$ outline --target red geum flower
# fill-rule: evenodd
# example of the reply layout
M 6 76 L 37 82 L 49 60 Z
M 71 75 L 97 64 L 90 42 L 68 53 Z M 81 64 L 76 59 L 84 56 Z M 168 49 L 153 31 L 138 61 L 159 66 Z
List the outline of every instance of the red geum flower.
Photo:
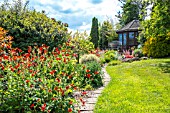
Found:
M 65 48 L 63 51 L 62 49 L 62 52 L 66 52 Z
M 46 103 L 45 103 L 41 106 L 41 110 L 44 111 L 46 107 Z
M 54 100 L 58 100 L 56 99 L 58 98 L 52 97 L 53 102 Z
M 82 101 L 82 106 L 86 105 L 85 104 L 85 101 L 82 100 L 81 103 Z
M 65 53 L 65 56 L 69 56 L 68 52 L 66 55 Z
M 58 78 L 56 78 L 56 81 L 60 83 L 60 79 Z
M 22 52 L 22 50 L 18 48 L 16 49 L 20 52 Z
M 55 91 L 59 89 L 58 88 L 57 85 L 54 89 Z
M 73 103 L 73 101 L 70 101 L 69 104 L 72 105 Z
M 9 56 L 7 55 L 3 55 L 3 58 L 6 60 L 10 59 L 9 58 Z
M 58 49 L 57 47 L 55 50 L 56 52 L 60 50 Z
M 66 90 L 68 90 L 70 86 L 68 86 L 70 85 L 66 86 Z
M 30 73 L 34 72 L 32 71 L 34 70 L 29 70 Z
M 25 56 L 23 57 L 29 58 L 31 56 L 29 55 L 31 54 L 27 53 L 23 55 Z
M 24 81 L 27 83 L 28 83 L 31 81 L 29 80 Z
M 46 50 L 44 50 L 44 54 L 45 54 L 49 51 Z
M 88 73 L 91 71 L 88 69 L 85 71 Z
M 28 46 L 28 53 L 30 53 L 32 49 L 31 46 Z
M 41 47 L 39 49 L 41 53 L 43 51 L 43 47 Z
M 66 63 L 66 58 L 64 58 L 64 62 Z
M 100 73 L 97 71 L 94 72 L 95 76 L 96 75 Z
M 33 104 L 31 104 L 30 106 L 31 110 L 35 105 Z
M 71 56 L 76 57 L 77 57 L 77 54 L 75 53 Z
M 72 108 L 68 108 L 68 112 L 72 112 Z
M 61 60 L 61 58 L 56 58 L 56 60 Z
M 49 88 L 48 92 L 52 92 L 51 88 L 50 90 Z
M 11 71 L 15 72 L 14 71 L 14 68 L 11 67 Z
M 49 73 L 52 75 L 57 71 L 53 70 Z
M 18 69 L 20 65 L 20 64 L 19 63 L 13 68 Z
M 82 94 L 85 95 L 88 93 L 85 91 L 83 91 Z
M 87 74 L 87 77 L 90 78 L 91 76 L 91 74 Z
M 31 84 L 30 87 L 31 89 L 33 86 L 33 84 Z

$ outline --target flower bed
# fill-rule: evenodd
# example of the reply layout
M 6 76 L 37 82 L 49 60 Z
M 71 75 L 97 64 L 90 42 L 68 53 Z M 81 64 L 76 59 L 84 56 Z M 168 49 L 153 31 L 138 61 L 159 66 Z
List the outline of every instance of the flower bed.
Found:
M 21 49 L 13 49 L 9 47 L 6 51 L 1 51 L 0 62 L 0 69 L 1 67 L 0 74 L 0 112 L 49 112 L 53 113 L 53 112 L 57 113 L 68 112 L 79 112 L 79 109 L 74 107 L 85 104 L 82 98 L 76 99 L 73 96 L 73 92 L 80 90 L 80 86 L 81 87 L 89 85 L 94 86 L 99 85 L 95 81 L 102 82 L 101 77 L 99 77 L 101 73 L 101 69 L 99 68 L 92 70 L 90 70 L 89 66 L 85 66 L 84 64 L 78 65 L 76 63 L 76 54 L 72 50 L 69 43 L 65 43 L 62 47 L 56 48 L 51 52 L 48 51 L 49 46 L 43 45 L 40 47 L 28 47 L 28 53 L 23 53 Z M 87 81 L 89 82 L 82 82 Z M 79 66 L 79 68 L 76 67 Z

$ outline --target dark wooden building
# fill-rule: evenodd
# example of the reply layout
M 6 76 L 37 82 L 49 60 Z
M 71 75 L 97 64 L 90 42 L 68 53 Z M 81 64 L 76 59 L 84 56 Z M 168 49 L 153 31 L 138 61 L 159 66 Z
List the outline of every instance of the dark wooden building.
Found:
M 130 47 L 137 46 L 138 44 L 137 40 L 137 36 L 138 36 L 140 31 L 142 31 L 138 28 L 140 27 L 140 23 L 139 20 L 134 20 L 130 22 L 126 25 L 120 29 L 115 32 L 118 34 L 119 39 L 120 43 L 121 41 L 122 49 L 129 49 Z

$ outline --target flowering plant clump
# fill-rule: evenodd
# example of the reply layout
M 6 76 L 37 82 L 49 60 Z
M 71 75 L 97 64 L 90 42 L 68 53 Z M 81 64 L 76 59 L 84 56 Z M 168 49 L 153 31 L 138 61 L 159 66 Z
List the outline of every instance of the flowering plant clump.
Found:
M 91 87 L 95 88 L 99 87 L 103 85 L 102 78 L 101 74 L 102 75 L 101 67 L 100 63 L 99 63 L 95 61 L 91 61 L 93 62 L 88 62 L 85 64 L 81 64 L 77 66 L 77 70 L 79 70 L 78 73 L 79 73 L 79 77 L 78 77 L 77 81 L 82 81 L 80 82 L 79 83 L 80 87 L 83 88 L 84 88 L 88 85 L 93 86 Z
M 77 80 L 79 76 L 75 68 L 77 64 L 75 58 L 76 54 L 73 53 L 69 44 L 70 43 L 65 43 L 63 47 L 56 48 L 51 52 L 48 51 L 49 46 L 43 45 L 40 47 L 28 47 L 28 52 L 26 53 L 22 52 L 22 50 L 18 48 L 13 49 L 8 47 L 8 52 L 0 55 L 0 112 L 13 112 L 11 113 L 20 112 L 46 112 L 50 113 L 74 112 L 78 112 L 78 109 L 74 107 L 78 102 L 72 95 L 74 91 L 78 89 L 78 84 Z M 91 76 L 87 74 L 87 78 L 90 78 Z

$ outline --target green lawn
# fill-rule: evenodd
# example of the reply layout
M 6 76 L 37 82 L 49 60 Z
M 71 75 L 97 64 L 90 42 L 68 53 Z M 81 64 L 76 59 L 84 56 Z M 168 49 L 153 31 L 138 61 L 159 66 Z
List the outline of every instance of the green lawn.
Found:
M 170 58 L 168 59 L 155 59 L 142 61 L 138 61 L 131 63 L 123 63 L 119 65 L 115 66 L 109 66 L 106 68 L 108 73 L 111 77 L 111 81 L 110 82 L 103 91 L 101 95 L 98 99 L 94 112 L 97 113 L 170 113 Z

